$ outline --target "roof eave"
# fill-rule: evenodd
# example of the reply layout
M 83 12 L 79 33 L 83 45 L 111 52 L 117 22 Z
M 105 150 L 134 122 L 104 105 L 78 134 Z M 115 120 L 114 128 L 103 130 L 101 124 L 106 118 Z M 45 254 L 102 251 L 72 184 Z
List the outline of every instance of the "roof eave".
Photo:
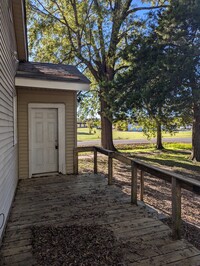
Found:
M 12 2 L 13 6 L 13 19 L 15 32 L 17 49 L 18 56 L 18 60 L 21 61 L 28 61 L 28 46 L 27 35 L 26 18 L 25 1 L 23 0 L 16 0 Z
M 35 79 L 19 77 L 15 77 L 15 86 L 20 87 L 40 88 L 59 90 L 63 90 L 80 91 L 84 90 L 85 91 L 89 90 L 90 86 L 90 84 L 88 83 L 83 83 L 77 82 L 71 81 L 73 82 L 67 81 L 61 81 L 45 80 Z

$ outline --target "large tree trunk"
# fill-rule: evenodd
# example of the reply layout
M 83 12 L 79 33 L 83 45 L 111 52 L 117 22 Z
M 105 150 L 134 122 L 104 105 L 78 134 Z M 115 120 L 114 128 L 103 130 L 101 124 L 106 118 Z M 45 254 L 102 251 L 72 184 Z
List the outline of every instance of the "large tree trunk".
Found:
M 160 122 L 157 121 L 157 139 L 156 148 L 160 150 L 164 148 L 162 144 L 162 131 Z
M 110 120 L 106 117 L 104 112 L 108 107 L 107 103 L 102 99 L 101 100 L 101 144 L 103 148 L 114 151 L 117 149 L 114 146 L 113 142 L 112 129 L 112 124 Z
M 197 161 L 200 162 L 200 105 L 196 104 L 194 104 L 194 111 L 193 116 L 194 116 L 193 120 L 193 124 L 192 141 L 192 159 Z

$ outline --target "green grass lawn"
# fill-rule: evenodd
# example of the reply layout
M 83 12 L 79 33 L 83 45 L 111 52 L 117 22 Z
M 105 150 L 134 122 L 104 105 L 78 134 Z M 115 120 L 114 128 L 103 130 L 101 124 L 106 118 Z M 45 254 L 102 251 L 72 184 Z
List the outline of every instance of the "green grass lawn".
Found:
M 113 131 L 113 139 L 116 140 L 121 140 L 119 139 L 126 140 L 146 139 L 147 139 L 145 135 L 141 132 L 125 132 L 114 130 Z M 97 140 L 101 138 L 101 130 L 96 129 L 96 133 L 89 134 L 89 129 L 87 128 L 78 128 L 78 133 L 77 137 L 78 141 L 82 141 Z M 172 135 L 168 133 L 163 133 L 163 137 L 166 138 L 178 138 L 191 137 L 192 133 L 191 131 L 180 131 L 182 132 L 178 132 L 173 135 Z
M 116 146 L 118 150 L 128 156 L 142 160 L 152 165 L 152 164 L 158 166 L 163 169 L 169 169 L 175 172 L 183 174 L 187 174 L 187 176 L 190 176 L 199 180 L 200 162 L 195 162 L 191 160 L 191 153 L 192 145 L 188 143 L 164 143 L 164 150 L 159 150 L 155 149 L 155 145 L 151 144 L 127 145 L 118 145 Z

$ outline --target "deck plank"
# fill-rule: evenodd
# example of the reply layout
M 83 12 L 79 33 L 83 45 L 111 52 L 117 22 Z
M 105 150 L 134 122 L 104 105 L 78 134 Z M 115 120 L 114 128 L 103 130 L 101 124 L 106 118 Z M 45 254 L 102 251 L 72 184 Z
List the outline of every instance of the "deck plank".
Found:
M 111 229 L 119 243 L 123 243 L 123 250 L 125 261 L 125 265 L 178 265 L 186 265 L 195 266 L 200 265 L 200 251 L 195 248 L 190 244 L 183 240 L 175 241 L 171 239 L 171 230 L 153 215 L 148 210 L 145 206 L 138 206 L 130 204 L 130 197 L 123 193 L 119 187 L 107 185 L 107 179 L 101 175 L 62 176 L 62 175 L 29 179 L 20 181 L 12 208 L 1 250 L 1 261 L 0 265 L 18 265 L 22 266 L 37 265 L 32 253 L 32 238 L 31 227 L 45 225 L 58 226 L 69 225 L 89 225 L 96 224 Z

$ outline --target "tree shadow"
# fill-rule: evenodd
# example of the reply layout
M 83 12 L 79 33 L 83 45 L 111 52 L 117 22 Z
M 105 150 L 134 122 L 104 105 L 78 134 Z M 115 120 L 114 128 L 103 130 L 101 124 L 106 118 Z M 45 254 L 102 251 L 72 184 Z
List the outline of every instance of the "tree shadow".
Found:
M 80 132 L 77 132 L 77 135 L 95 135 L 92 133 Z
M 143 156 L 137 156 L 138 159 L 141 159 L 145 161 L 146 162 L 156 163 L 162 166 L 175 167 L 177 167 L 193 171 L 197 171 L 199 172 L 200 170 L 200 166 L 195 165 L 191 165 L 187 163 L 187 159 L 186 162 L 184 162 L 176 161 L 172 159 L 167 159 L 151 158 Z
M 179 150 L 167 149 L 163 149 L 162 152 L 165 153 L 181 154 L 186 155 L 190 155 L 191 153 L 191 151 L 187 150 Z

